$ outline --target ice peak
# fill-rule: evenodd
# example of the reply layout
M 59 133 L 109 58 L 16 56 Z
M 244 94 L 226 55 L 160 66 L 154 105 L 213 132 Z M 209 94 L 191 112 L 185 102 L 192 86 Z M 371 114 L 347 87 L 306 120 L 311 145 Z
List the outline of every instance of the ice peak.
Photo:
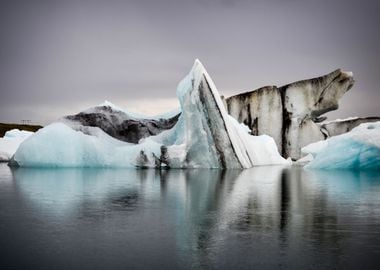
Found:
M 198 64 L 202 65 L 201 61 L 200 61 L 197 57 L 194 62 L 194 65 L 198 65 Z
M 348 77 L 353 77 L 353 72 L 349 71 L 342 71 L 342 74 L 346 75 Z
M 96 106 L 99 107 L 109 107 L 116 111 L 119 111 L 124 112 L 128 114 L 130 113 L 124 109 L 114 104 L 113 103 L 106 100 L 104 102 Z
M 205 68 L 201 62 L 198 58 L 196 58 L 193 65 L 192 70 L 193 73 L 199 74 L 206 73 L 206 69 Z
M 107 100 L 104 101 L 104 102 L 98 105 L 99 106 L 105 106 L 114 107 L 115 105 Z

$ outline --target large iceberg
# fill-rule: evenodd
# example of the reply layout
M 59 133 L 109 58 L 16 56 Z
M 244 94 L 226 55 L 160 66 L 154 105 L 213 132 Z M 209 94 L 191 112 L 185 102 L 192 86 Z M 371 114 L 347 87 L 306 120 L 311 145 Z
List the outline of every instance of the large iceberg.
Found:
M 0 162 L 6 162 L 10 160 L 22 142 L 31 135 L 33 134 L 33 132 L 16 129 L 13 129 L 6 132 L 3 138 L 0 138 Z
M 380 122 L 374 122 L 372 123 L 364 123 L 353 129 L 349 132 L 344 134 L 332 137 L 324 141 L 313 143 L 303 148 L 302 147 L 302 152 L 313 156 L 312 162 L 305 166 L 307 168 L 324 169 L 380 169 Z
M 346 72 L 339 69 L 325 75 L 315 78 L 295 82 L 281 87 L 273 86 L 268 86 L 244 93 L 232 96 L 225 99 L 225 103 L 229 113 L 240 122 L 244 123 L 250 128 L 253 135 L 267 134 L 275 139 L 278 148 L 283 157 L 287 158 L 290 157 L 295 160 L 301 157 L 301 148 L 309 144 L 326 138 L 327 135 L 318 124 L 326 119 L 323 115 L 328 112 L 338 108 L 339 101 L 344 94 L 354 86 L 354 81 L 352 72 Z M 360 123 L 356 122 L 349 126 L 353 128 Z
M 11 164 L 20 166 L 39 167 L 136 167 L 145 168 L 149 167 L 192 168 L 248 168 L 259 165 L 287 164 L 291 161 L 283 159 L 279 154 L 274 140 L 267 135 L 253 136 L 249 134 L 249 130 L 244 124 L 240 124 L 228 114 L 212 80 L 201 63 L 197 59 L 191 71 L 178 85 L 177 92 L 181 107 L 181 114 L 174 112 L 160 118 L 143 119 L 136 115 L 127 112 L 109 103 L 103 104 L 97 108 L 72 117 L 66 117 L 42 129 L 22 143 L 12 159 Z M 128 131 L 137 131 L 132 135 L 127 135 Z

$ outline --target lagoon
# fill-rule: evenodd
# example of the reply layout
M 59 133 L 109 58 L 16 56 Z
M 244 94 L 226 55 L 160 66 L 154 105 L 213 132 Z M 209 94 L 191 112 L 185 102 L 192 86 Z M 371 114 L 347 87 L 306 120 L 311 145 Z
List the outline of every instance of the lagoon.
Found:
M 196 170 L 72 169 L 41 169 L 23 168 L 11 169 L 5 164 L 0 164 L 0 269 L 254 269 L 375 269 L 380 257 L 380 173 L 375 171 L 308 171 L 298 167 L 265 166 L 244 170 Z

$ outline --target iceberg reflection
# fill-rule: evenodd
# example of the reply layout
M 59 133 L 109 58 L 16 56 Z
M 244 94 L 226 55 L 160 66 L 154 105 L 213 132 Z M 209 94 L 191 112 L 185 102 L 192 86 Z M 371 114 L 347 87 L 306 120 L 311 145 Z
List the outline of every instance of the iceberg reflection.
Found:
M 321 267 L 336 266 L 346 266 L 347 258 L 359 255 L 364 256 L 370 265 L 374 253 L 380 250 L 378 243 L 380 232 L 377 228 L 380 224 L 380 178 L 373 172 L 331 171 L 327 172 L 307 171 L 295 167 L 267 166 L 243 170 L 136 170 L 122 169 L 118 170 L 96 169 L 28 169 L 20 168 L 13 170 L 14 190 L 32 213 L 24 222 L 30 222 L 30 233 L 42 233 L 36 228 L 42 224 L 48 228 L 61 228 L 62 234 L 58 235 L 44 231 L 45 245 L 54 249 L 56 237 L 61 238 L 58 242 L 70 250 L 77 250 L 77 244 L 84 242 L 85 248 L 113 256 L 116 261 L 102 262 L 110 268 L 117 262 L 133 261 L 135 268 L 152 267 L 157 263 L 166 267 L 173 266 L 190 265 L 195 268 L 206 267 L 225 268 L 263 266 L 276 267 L 280 263 L 290 268 L 306 267 L 311 264 Z M 150 256 L 148 266 L 142 253 Z M 96 257 L 88 261 L 88 267 L 96 261 Z M 81 259 L 75 257 L 67 259 L 76 262 Z M 33 223 L 38 218 L 38 225 Z

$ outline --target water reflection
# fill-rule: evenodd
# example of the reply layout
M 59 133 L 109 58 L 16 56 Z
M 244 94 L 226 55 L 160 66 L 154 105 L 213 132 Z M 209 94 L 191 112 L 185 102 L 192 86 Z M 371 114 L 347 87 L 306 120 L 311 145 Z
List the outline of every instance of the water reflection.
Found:
M 33 260 L 21 250 L 7 249 L 6 253 L 17 252 L 29 263 L 34 262 L 36 266 L 48 265 L 54 267 L 53 261 L 65 260 L 67 267 L 81 264 L 81 268 L 122 268 L 127 265 L 131 268 L 213 268 L 222 269 L 259 267 L 264 268 L 318 268 L 372 266 L 380 251 L 380 177 L 374 172 L 311 172 L 296 168 L 272 166 L 255 168 L 248 170 L 154 170 L 36 169 L 17 169 L 8 174 L 12 188 L 6 190 L 9 197 L 0 199 L 10 207 L 1 207 L 0 221 L 4 224 L 1 234 L 12 233 L 25 227 L 13 223 L 21 222 L 29 228 L 16 247 L 26 243 L 33 245 L 34 255 Z M 45 261 L 46 251 L 57 249 L 58 253 L 50 254 L 52 261 Z M 2 179 L 6 179 L 6 168 L 2 167 Z M 0 182 L 0 189 L 8 182 Z M 36 234 L 42 241 L 35 241 Z M 96 254 L 103 254 L 102 260 Z

